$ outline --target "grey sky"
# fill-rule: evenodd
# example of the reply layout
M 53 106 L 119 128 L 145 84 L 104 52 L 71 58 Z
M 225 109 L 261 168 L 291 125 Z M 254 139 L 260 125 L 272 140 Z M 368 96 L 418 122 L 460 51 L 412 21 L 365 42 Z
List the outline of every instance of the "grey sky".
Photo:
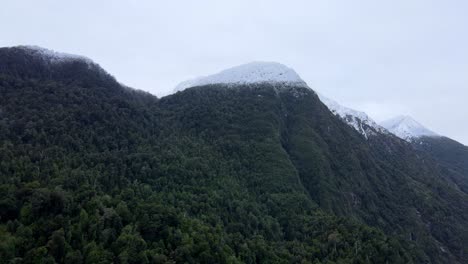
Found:
M 0 46 L 32 44 L 64 52 L 84 55 L 93 59 L 122 82 L 132 87 L 149 91 L 159 96 L 169 93 L 176 84 L 188 78 L 217 72 L 225 68 L 256 60 L 280 62 L 294 68 L 312 88 L 346 106 L 365 111 L 377 121 L 401 114 L 409 114 L 432 130 L 468 145 L 468 0 L 407 0 L 377 1 L 373 0 L 271 1 L 240 0 L 234 1 L 177 0 L 169 1 L 104 1 L 92 0 L 68 1 L 4 0 L 0 10 Z

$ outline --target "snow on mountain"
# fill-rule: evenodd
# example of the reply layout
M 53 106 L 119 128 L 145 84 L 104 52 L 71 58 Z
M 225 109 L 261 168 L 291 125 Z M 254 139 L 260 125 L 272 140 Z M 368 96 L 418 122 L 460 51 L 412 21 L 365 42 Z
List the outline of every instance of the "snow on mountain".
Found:
M 25 51 L 34 56 L 37 56 L 48 62 L 55 64 L 72 61 L 82 61 L 86 63 L 90 66 L 95 64 L 92 60 L 88 58 L 83 56 L 65 53 L 58 52 L 37 46 L 18 46 L 17 48 L 21 49 Z
M 193 87 L 206 85 L 219 84 L 230 86 L 236 85 L 255 84 L 267 83 L 272 84 L 277 84 L 285 86 L 303 87 L 308 88 L 307 84 L 306 84 L 294 70 L 282 64 L 274 62 L 254 62 L 245 64 L 224 70 L 218 73 L 211 75 L 197 78 L 183 82 L 175 87 L 174 92 L 181 91 L 188 88 Z
M 352 127 L 360 133 L 367 139 L 369 136 L 381 133 L 386 134 L 388 133 L 385 128 L 379 125 L 366 114 L 366 113 L 354 110 L 355 109 L 348 108 L 339 104 L 335 101 L 324 96 L 318 93 L 320 99 L 329 109 L 333 113 L 338 116 L 346 123 Z
M 411 117 L 409 116 L 399 116 L 380 123 L 380 125 L 386 128 L 392 133 L 398 137 L 410 142 L 415 139 L 423 136 L 434 137 L 439 137 L 439 135 L 432 131 L 426 128 Z

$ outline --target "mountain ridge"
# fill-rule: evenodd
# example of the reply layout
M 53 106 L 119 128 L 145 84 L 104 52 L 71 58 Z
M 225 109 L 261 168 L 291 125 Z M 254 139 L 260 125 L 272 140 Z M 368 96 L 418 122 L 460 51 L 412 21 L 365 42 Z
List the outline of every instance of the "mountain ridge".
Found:
M 36 46 L 16 46 L 12 47 L 6 47 L 0 48 L 0 74 L 4 74 L 8 76 L 16 76 L 22 78 L 59 80 L 70 83 L 73 82 L 78 82 L 92 84 L 98 83 L 104 86 L 111 86 L 115 87 L 120 86 L 116 79 L 101 67 L 101 66 L 85 56 L 63 53 Z
M 275 62 L 258 62 L 260 61 L 243 64 L 223 70 L 221 72 L 206 76 L 199 77 L 191 80 L 185 81 L 175 87 L 174 92 L 181 91 L 185 89 L 197 86 L 214 85 L 221 85 L 232 86 L 248 84 L 275 84 L 278 86 L 283 86 L 308 87 L 307 85 L 294 70 L 282 64 Z
M 366 114 L 366 113 L 355 110 L 341 105 L 335 101 L 322 95 L 323 94 L 318 93 L 320 99 L 334 114 L 338 116 L 357 131 L 363 135 L 367 140 L 369 136 L 380 134 L 386 134 L 389 132 L 381 126 Z
M 20 46 L 10 47 L 11 48 L 15 48 L 23 50 L 29 53 L 34 56 L 39 56 L 41 57 L 45 60 L 47 60 L 52 63 L 61 63 L 69 61 L 73 61 L 77 60 L 79 61 L 83 61 L 89 64 L 95 64 L 95 62 L 88 58 L 84 56 L 66 53 L 59 52 L 41 47 L 40 46 L 30 45 L 22 45 L 24 46 Z
M 246 83 L 226 86 L 213 84 L 195 87 L 161 98 L 102 85 L 98 82 L 69 82 L 55 76 L 36 79 L 26 75 L 7 73 L 0 75 L 2 114 L 0 118 L 1 160 L 0 185 L 0 232 L 11 250 L 0 251 L 10 259 L 17 257 L 31 262 L 41 257 L 61 263 L 76 259 L 91 263 L 129 260 L 134 263 L 148 262 L 283 263 L 317 262 L 384 263 L 464 263 L 468 237 L 465 225 L 468 209 L 467 196 L 445 182 L 439 169 L 431 164 L 425 155 L 419 155 L 407 143 L 392 136 L 376 135 L 367 139 L 329 110 L 309 87 L 282 86 L 278 89 L 277 83 Z M 31 236 L 38 238 L 28 244 Z M 83 75 L 72 75 L 78 79 Z

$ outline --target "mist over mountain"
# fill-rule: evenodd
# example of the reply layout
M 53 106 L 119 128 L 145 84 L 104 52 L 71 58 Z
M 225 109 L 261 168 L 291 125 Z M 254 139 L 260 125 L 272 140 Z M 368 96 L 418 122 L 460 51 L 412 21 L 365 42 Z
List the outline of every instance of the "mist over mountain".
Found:
M 468 209 L 466 147 L 446 138 L 422 136 L 408 142 L 382 127 L 364 115 L 320 98 L 293 69 L 278 63 L 257 62 L 228 69 L 213 75 L 182 83 L 174 94 L 160 98 L 121 85 L 113 77 L 91 60 L 79 56 L 62 54 L 35 47 L 0 48 L 0 247 L 0 260 L 8 263 L 466 263 L 468 246 Z

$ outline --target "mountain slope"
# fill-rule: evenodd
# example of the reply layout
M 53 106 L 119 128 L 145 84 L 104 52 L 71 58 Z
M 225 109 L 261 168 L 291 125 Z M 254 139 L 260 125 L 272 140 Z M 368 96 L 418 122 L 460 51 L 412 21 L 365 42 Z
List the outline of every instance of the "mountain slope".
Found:
M 468 190 L 468 158 L 467 147 L 455 141 L 437 134 L 424 127 L 412 118 L 408 116 L 400 116 L 383 122 L 379 125 L 364 113 L 345 107 L 330 99 L 319 94 L 321 100 L 335 115 L 339 116 L 342 120 L 364 136 L 367 140 L 369 136 L 382 136 L 392 134 L 411 143 L 415 150 L 420 151 L 418 155 L 427 157 L 425 159 L 433 159 L 429 162 L 435 162 L 441 171 L 444 179 L 458 189 L 466 193 Z
M 283 109 L 276 90 L 270 86 L 248 86 L 243 88 L 203 87 L 188 90 L 161 99 L 123 87 L 114 82 L 92 82 L 79 80 L 79 75 L 61 76 L 41 74 L 51 69 L 45 68 L 36 73 L 22 65 L 15 65 L 20 71 L 12 73 L 10 68 L 0 72 L 1 113 L 0 118 L 0 237 L 0 258 L 2 262 L 37 263 L 267 263 L 339 262 L 368 263 L 374 262 L 409 263 L 418 256 L 406 243 L 363 224 L 325 213 L 308 195 L 282 143 Z
M 454 169 L 468 176 L 468 147 L 456 141 L 446 137 L 421 137 L 414 145 L 430 154 L 434 157 L 438 157 L 438 160 L 443 163 L 452 165 Z
M 34 46 L 16 46 L 18 47 L 0 48 L 0 73 L 11 77 L 13 76 L 21 78 L 38 79 L 44 80 L 48 79 L 64 81 L 68 84 L 74 83 L 85 86 L 93 85 L 108 86 L 116 86 L 116 80 L 96 63 L 88 58 L 81 56 L 57 52 L 43 48 Z
M 454 190 L 442 180 L 443 174 L 436 167 L 426 163 L 424 156 L 420 156 L 407 144 L 385 134 L 377 134 L 369 138 L 367 142 L 352 135 L 354 131 L 342 130 L 334 131 L 336 125 L 322 121 L 309 102 L 300 103 L 293 99 L 290 106 L 297 109 L 297 115 L 302 116 L 301 122 L 293 118 L 295 115 L 287 114 L 292 120 L 291 130 L 297 141 L 290 141 L 295 147 L 289 147 L 292 156 L 304 184 L 319 205 L 339 215 L 353 216 L 371 225 L 380 227 L 390 233 L 398 233 L 403 234 L 428 249 L 428 254 L 444 254 L 447 248 L 440 241 L 447 241 L 445 232 L 449 232 L 460 240 L 449 243 L 456 254 L 466 246 L 467 233 L 462 223 L 466 217 L 465 213 L 456 206 L 467 208 L 466 196 Z M 452 227 L 449 219 L 456 219 L 458 231 L 449 231 Z M 440 215 L 434 213 L 438 208 L 448 208 Z M 441 221 L 441 216 L 446 220 Z
M 349 125 L 364 136 L 366 139 L 370 136 L 381 134 L 388 134 L 387 130 L 386 130 L 369 117 L 366 113 L 354 110 L 343 106 L 332 100 L 320 94 L 319 95 L 320 100 L 329 108 L 329 110 L 333 113 L 338 116 Z
M 449 182 L 451 182 L 461 190 L 466 193 L 468 193 L 468 148 L 460 143 L 449 138 L 440 136 L 438 137 L 428 137 L 424 136 L 418 138 L 412 142 L 414 148 L 430 155 L 432 159 L 440 165 Z
M 409 116 L 401 116 L 381 123 L 385 127 L 390 131 L 397 136 L 411 143 L 414 149 L 421 151 L 421 155 L 428 155 L 441 169 L 446 180 L 457 188 L 466 193 L 468 193 L 468 148 L 465 146 L 449 138 L 441 136 L 426 128 Z
M 26 263 L 42 260 L 63 263 L 108 263 L 112 262 L 145 263 L 304 263 L 336 262 L 350 263 L 463 263 L 468 240 L 466 224 L 468 208 L 466 195 L 442 181 L 439 169 L 426 162 L 406 142 L 387 136 L 373 136 L 366 139 L 328 110 L 310 88 L 277 82 L 221 83 L 207 83 L 160 99 L 122 87 L 117 83 L 81 82 L 77 75 L 72 78 L 14 74 L 8 70 L 0 73 L 1 110 L 0 119 L 1 159 L 0 176 L 1 200 L 0 233 L 4 239 L 0 249 L 2 259 L 18 258 Z
M 295 87 L 283 87 L 279 89 L 272 85 L 283 102 L 286 129 L 283 128 L 282 144 L 298 170 L 302 183 L 311 196 L 322 208 L 339 215 L 355 218 L 394 234 L 399 234 L 423 246 L 433 262 L 443 262 L 444 257 L 456 261 L 448 252 L 450 247 L 458 258 L 467 244 L 468 234 L 462 223 L 466 220 L 467 197 L 450 186 L 445 180 L 446 175 L 435 165 L 427 164 L 429 157 L 415 152 L 411 146 L 395 138 L 365 115 L 356 115 L 356 111 L 341 107 L 339 112 L 328 99 L 328 107 L 346 123 L 365 136 L 367 142 L 356 136 L 352 129 L 332 130 L 337 127 L 336 119 L 332 118 L 317 99 L 314 92 L 307 88 Z M 457 224 L 440 221 L 441 217 L 448 219 L 456 219 Z M 448 208 L 441 214 L 434 214 L 437 208 Z M 354 124 L 359 124 L 368 131 L 357 129 Z M 447 232 L 452 236 L 451 242 L 445 237 Z M 223 88 L 215 83 L 207 83 L 211 86 Z M 342 122 L 338 120 L 338 127 L 343 128 Z M 319 120 L 322 115 L 328 116 L 323 120 Z M 405 219 L 402 223 L 399 219 Z M 349 121 L 360 121 L 355 123 Z

